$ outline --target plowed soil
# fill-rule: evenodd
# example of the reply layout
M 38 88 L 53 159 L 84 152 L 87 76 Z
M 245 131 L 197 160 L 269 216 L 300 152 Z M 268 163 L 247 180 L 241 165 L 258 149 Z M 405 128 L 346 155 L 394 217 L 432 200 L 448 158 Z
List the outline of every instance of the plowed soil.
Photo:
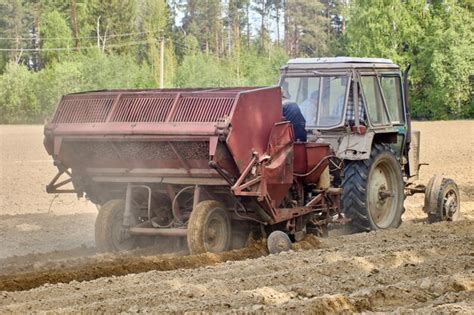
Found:
M 257 312 L 306 313 L 363 312 L 375 311 L 401 313 L 474 313 L 474 154 L 474 121 L 453 121 L 449 122 L 416 122 L 413 127 L 422 131 L 421 160 L 431 164 L 422 168 L 420 182 L 426 183 L 432 174 L 443 174 L 457 181 L 461 192 L 463 219 L 459 222 L 427 225 L 422 211 L 423 195 L 408 198 L 402 226 L 395 230 L 354 235 L 333 236 L 319 241 L 312 237 L 294 246 L 294 251 L 268 256 L 263 243 L 257 243 L 248 249 L 216 255 L 182 256 L 186 253 L 156 256 L 153 250 L 142 250 L 114 255 L 95 255 L 93 232 L 96 209 L 92 204 L 69 195 L 54 196 L 46 194 L 44 187 L 56 172 L 42 146 L 42 126 L 0 126 L 0 313 L 51 312 L 129 312 L 212 312 L 253 313 Z

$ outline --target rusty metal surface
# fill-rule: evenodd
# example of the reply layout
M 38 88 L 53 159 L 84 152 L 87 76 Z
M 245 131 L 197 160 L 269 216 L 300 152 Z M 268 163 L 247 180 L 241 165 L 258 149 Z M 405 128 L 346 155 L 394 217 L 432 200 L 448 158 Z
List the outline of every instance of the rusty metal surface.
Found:
M 294 165 L 293 143 L 294 135 L 293 128 L 290 123 L 286 122 L 278 123 L 273 127 L 266 152 L 272 157 L 271 162 L 264 166 L 262 170 L 262 184 L 266 186 L 265 189 L 270 197 L 272 206 L 276 208 L 280 205 L 284 197 L 287 195 L 290 188 L 293 183 Z
M 176 110 L 170 118 L 170 121 L 175 122 L 216 122 L 221 118 L 229 116 L 236 96 L 231 94 L 227 97 L 223 96 L 214 97 L 190 96 L 181 97 L 176 106 Z
M 53 123 L 96 123 L 105 122 L 108 115 L 112 107 L 114 99 L 112 96 L 106 95 L 102 95 L 97 97 L 80 98 L 76 98 L 68 96 L 64 97 L 53 118 Z
M 165 141 L 93 141 L 79 140 L 81 141 L 64 141 L 62 145 L 60 160 L 66 166 L 70 167 L 80 165 L 84 165 L 90 168 L 96 167 L 119 168 L 138 168 L 142 167 L 159 168 L 168 168 L 183 167 L 176 155 L 178 155 L 186 161 L 190 168 L 207 168 L 208 154 L 208 143 L 203 141 L 170 142 Z
M 207 164 L 212 159 L 230 174 L 237 174 L 236 161 L 248 161 L 251 153 L 254 149 L 261 154 L 265 151 L 270 130 L 274 122 L 281 120 L 281 105 L 279 87 L 267 88 L 238 87 L 236 88 L 196 89 L 131 90 L 99 91 L 66 95 L 62 99 L 51 122 L 45 126 L 45 146 L 58 165 L 73 169 L 74 173 L 84 176 L 103 177 L 109 175 L 95 170 L 110 169 L 110 175 L 130 177 L 137 169 L 147 169 L 154 170 L 151 176 L 156 177 L 197 178 L 222 177 Z M 239 132 L 228 137 L 225 147 L 217 146 L 218 133 L 216 126 L 222 122 L 229 122 L 223 128 Z M 140 177 L 149 172 L 140 171 Z
M 110 119 L 111 122 L 164 122 L 169 114 L 172 105 L 174 101 L 174 94 L 166 94 L 160 95 L 153 95 L 153 94 L 136 97 L 132 94 L 122 95 L 116 104 L 115 109 Z
M 45 128 L 45 146 L 57 165 L 64 169 L 71 169 L 72 182 L 78 194 L 94 194 L 82 186 L 93 182 L 97 185 L 138 183 L 159 185 L 168 189 L 170 196 L 185 185 L 192 185 L 221 187 L 232 186 L 227 194 L 244 198 L 253 198 L 258 209 L 234 209 L 233 219 L 254 221 L 264 225 L 282 223 L 286 231 L 294 234 L 303 229 L 302 217 L 313 212 L 325 212 L 324 220 L 331 221 L 330 215 L 340 212 L 340 194 L 330 190 L 322 190 L 305 202 L 303 185 L 317 182 L 321 172 L 327 165 L 326 159 L 329 153 L 329 144 L 294 144 L 293 128 L 289 122 L 282 122 L 281 92 L 279 87 L 253 88 L 244 87 L 223 89 L 184 89 L 100 91 L 67 95 L 63 97 L 52 120 Z M 184 229 L 139 226 L 130 227 L 129 233 L 135 235 L 183 237 L 188 232 Z M 58 183 L 58 175 L 49 186 L 56 189 L 64 182 Z M 311 173 L 300 180 L 296 173 Z
M 202 89 L 174 89 L 152 90 L 122 90 L 100 91 L 65 95 L 59 104 L 51 123 L 51 129 L 55 124 L 131 122 L 214 122 L 219 118 L 229 115 L 232 108 L 233 102 L 239 93 L 256 89 L 249 87 L 240 88 Z
M 231 116 L 230 121 L 232 128 L 226 140 L 227 145 L 241 173 L 252 159 L 252 153 L 255 152 L 261 156 L 266 151 L 271 131 L 275 123 L 280 122 L 283 116 L 281 102 L 281 91 L 279 87 L 274 87 L 270 88 L 265 88 L 242 92 L 238 100 L 238 106 L 234 106 Z

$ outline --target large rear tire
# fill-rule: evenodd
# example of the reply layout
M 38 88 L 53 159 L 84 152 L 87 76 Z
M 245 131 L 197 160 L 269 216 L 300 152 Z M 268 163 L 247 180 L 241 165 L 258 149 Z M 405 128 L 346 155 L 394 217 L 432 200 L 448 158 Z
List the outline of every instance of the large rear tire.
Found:
M 346 161 L 344 171 L 342 203 L 344 214 L 351 219 L 351 227 L 354 232 L 359 232 L 392 228 L 397 228 L 402 222 L 401 217 L 404 211 L 404 183 L 400 165 L 394 153 L 389 146 L 381 144 L 374 144 L 369 160 L 351 161 Z
M 100 252 L 106 252 L 125 251 L 130 250 L 136 247 L 136 237 L 130 236 L 123 226 L 123 220 L 125 208 L 125 201 L 121 199 L 115 199 L 107 202 L 101 206 L 95 223 L 95 239 L 97 250 Z M 135 218 L 132 218 L 132 225 L 136 225 Z
M 230 249 L 232 238 L 230 218 L 228 213 L 220 202 L 212 200 L 207 200 L 199 203 L 194 208 L 191 214 L 188 224 L 188 232 L 187 237 L 188 247 L 191 254 L 199 254 L 208 252 L 219 253 Z

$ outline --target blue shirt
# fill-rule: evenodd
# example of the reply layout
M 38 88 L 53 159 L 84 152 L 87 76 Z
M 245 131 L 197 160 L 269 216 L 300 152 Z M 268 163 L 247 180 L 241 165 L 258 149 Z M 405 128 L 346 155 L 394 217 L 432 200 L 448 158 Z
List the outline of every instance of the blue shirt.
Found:
M 299 107 L 295 102 L 288 100 L 283 101 L 283 114 L 286 119 L 292 123 L 295 135 L 295 139 L 303 142 L 307 142 L 307 136 L 305 128 L 306 122 L 304 117 Z

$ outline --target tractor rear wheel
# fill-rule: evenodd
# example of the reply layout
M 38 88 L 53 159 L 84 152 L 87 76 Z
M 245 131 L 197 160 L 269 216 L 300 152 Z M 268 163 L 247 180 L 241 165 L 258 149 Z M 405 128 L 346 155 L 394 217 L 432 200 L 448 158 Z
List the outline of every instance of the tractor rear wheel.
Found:
M 346 166 L 344 171 L 342 203 L 344 214 L 352 219 L 351 226 L 354 232 L 359 232 L 392 228 L 397 228 L 401 223 L 401 217 L 404 211 L 404 183 L 400 165 L 394 153 L 388 145 L 379 144 L 375 144 L 372 149 L 371 155 L 368 160 L 352 161 L 346 161 Z
M 115 199 L 107 202 L 101 206 L 95 223 L 95 239 L 97 250 L 100 252 L 104 252 L 125 251 L 133 249 L 136 245 L 137 238 L 128 234 L 127 230 L 123 226 L 123 220 L 125 208 L 125 201 L 121 199 Z M 136 220 L 133 216 L 132 219 L 131 226 L 136 225 Z
M 188 232 L 187 237 L 188 247 L 191 254 L 198 254 L 207 252 L 211 252 L 215 253 L 229 250 L 232 238 L 230 217 L 226 209 L 220 202 L 212 200 L 207 200 L 199 203 L 195 206 L 191 214 L 188 224 Z

